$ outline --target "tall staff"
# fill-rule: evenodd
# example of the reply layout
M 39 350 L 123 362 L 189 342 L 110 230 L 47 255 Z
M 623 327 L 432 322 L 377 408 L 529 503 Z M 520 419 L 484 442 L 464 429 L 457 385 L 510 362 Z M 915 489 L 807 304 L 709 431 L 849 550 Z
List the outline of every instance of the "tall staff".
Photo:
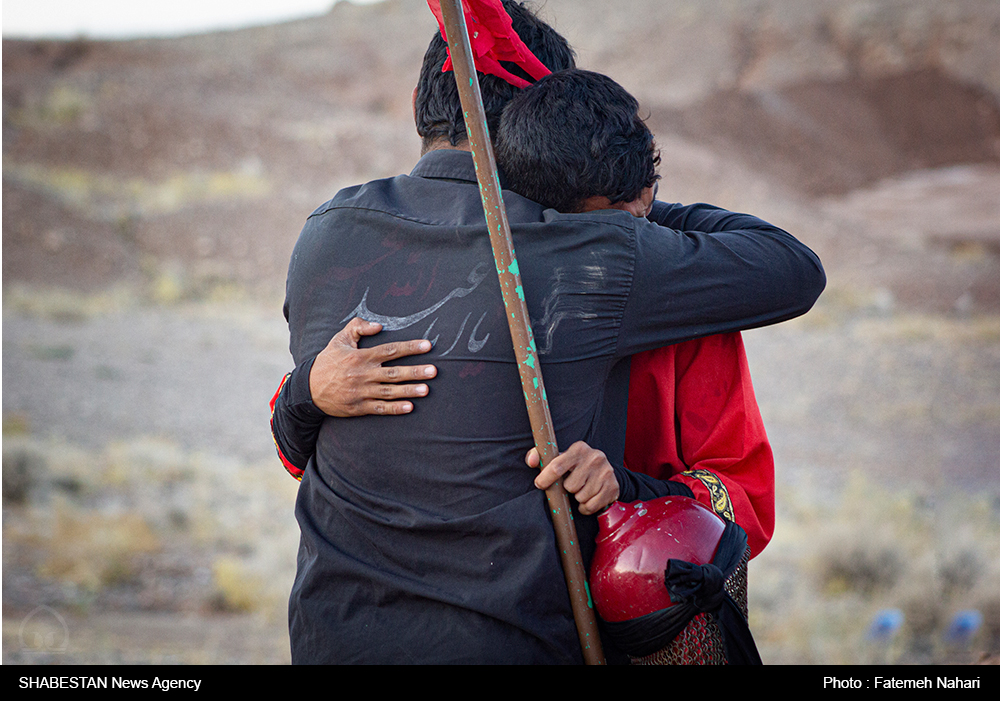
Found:
M 536 347 L 531 329 L 509 225 L 502 199 L 497 169 L 481 95 L 470 41 L 461 0 L 440 0 L 445 32 L 460 97 L 505 307 L 534 439 L 543 466 L 558 456 L 559 452 L 548 406 Z M 604 664 L 604 657 L 590 596 L 568 495 L 559 479 L 546 492 L 584 658 L 587 664 Z

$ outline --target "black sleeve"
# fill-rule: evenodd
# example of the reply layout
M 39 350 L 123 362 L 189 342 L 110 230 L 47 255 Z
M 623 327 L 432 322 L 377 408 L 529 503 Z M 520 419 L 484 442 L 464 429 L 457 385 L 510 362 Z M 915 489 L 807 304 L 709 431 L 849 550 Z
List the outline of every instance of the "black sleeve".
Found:
M 312 401 L 309 385 L 309 375 L 314 359 L 309 359 L 293 370 L 282 384 L 274 398 L 272 405 L 271 430 L 279 457 L 288 472 L 299 480 L 316 448 L 319 431 L 326 416 Z
M 620 357 L 692 338 L 759 327 L 794 318 L 810 310 L 826 284 L 825 274 L 817 255 L 786 232 L 755 217 L 726 211 L 706 204 L 683 206 L 655 202 L 649 219 L 636 219 L 634 272 L 629 297 L 625 307 L 616 355 Z
M 694 498 L 692 490 L 685 484 L 668 480 L 660 480 L 644 474 L 633 472 L 623 467 L 613 466 L 620 490 L 618 501 L 626 503 L 649 500 L 666 496 L 682 496 Z

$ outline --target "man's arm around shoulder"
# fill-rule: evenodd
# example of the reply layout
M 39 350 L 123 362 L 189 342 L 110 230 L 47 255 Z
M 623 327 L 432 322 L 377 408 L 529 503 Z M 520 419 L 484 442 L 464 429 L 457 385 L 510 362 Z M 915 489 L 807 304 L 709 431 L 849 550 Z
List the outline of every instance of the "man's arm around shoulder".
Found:
M 736 255 L 759 253 L 762 261 L 771 262 L 775 267 L 770 276 L 771 280 L 782 279 L 788 284 L 782 286 L 790 304 L 796 300 L 799 304 L 797 313 L 791 309 L 789 318 L 803 314 L 811 308 L 825 287 L 826 277 L 819 257 L 807 246 L 787 232 L 752 215 L 733 212 L 705 203 L 689 205 L 671 204 L 655 201 L 647 219 L 661 226 L 680 232 L 698 232 L 715 236 L 733 244 L 732 252 Z
M 750 215 L 734 213 L 704 204 L 684 206 L 655 202 L 647 220 L 636 219 L 634 273 L 623 319 L 623 332 L 619 337 L 618 355 L 622 356 L 698 337 L 764 326 L 797 317 L 810 309 L 825 286 L 825 273 L 816 254 L 784 230 Z

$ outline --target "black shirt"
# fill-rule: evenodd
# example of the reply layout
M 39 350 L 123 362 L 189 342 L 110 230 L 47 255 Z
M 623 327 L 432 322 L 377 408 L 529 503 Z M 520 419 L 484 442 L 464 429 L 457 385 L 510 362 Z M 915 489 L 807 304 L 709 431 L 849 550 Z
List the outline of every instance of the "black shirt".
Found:
M 315 452 L 301 484 L 296 511 L 302 533 L 296 578 L 290 602 L 290 629 L 294 662 L 580 662 L 581 656 L 543 493 L 533 486 L 535 472 L 523 463 L 532 440 L 470 154 L 445 150 L 425 154 L 411 174 L 343 190 L 311 215 L 292 254 L 285 307 L 298 379 L 279 412 L 297 412 L 319 430 Z M 505 190 L 504 196 L 558 441 L 563 448 L 580 439 L 606 451 L 619 477 L 623 500 L 658 497 L 655 481 L 622 469 L 629 355 L 696 337 L 774 323 L 806 312 L 826 282 L 817 257 L 790 235 L 755 218 L 703 205 L 684 207 L 656 202 L 649 221 L 616 210 L 562 215 Z M 430 394 L 408 416 L 324 420 L 308 400 L 308 366 L 330 339 L 353 315 L 384 324 L 376 342 L 428 338 L 436 342 L 430 354 L 409 362 L 433 362 L 439 369 Z M 586 560 L 592 550 L 595 519 L 576 516 Z

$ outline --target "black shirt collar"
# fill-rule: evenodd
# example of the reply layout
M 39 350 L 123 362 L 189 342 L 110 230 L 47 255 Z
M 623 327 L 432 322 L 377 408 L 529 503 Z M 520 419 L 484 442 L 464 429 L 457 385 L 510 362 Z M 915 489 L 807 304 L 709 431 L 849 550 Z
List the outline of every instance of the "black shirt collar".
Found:
M 426 153 L 417 163 L 410 175 L 414 177 L 437 178 L 464 181 L 473 183 L 477 182 L 474 164 L 471 152 L 451 149 L 439 149 Z

